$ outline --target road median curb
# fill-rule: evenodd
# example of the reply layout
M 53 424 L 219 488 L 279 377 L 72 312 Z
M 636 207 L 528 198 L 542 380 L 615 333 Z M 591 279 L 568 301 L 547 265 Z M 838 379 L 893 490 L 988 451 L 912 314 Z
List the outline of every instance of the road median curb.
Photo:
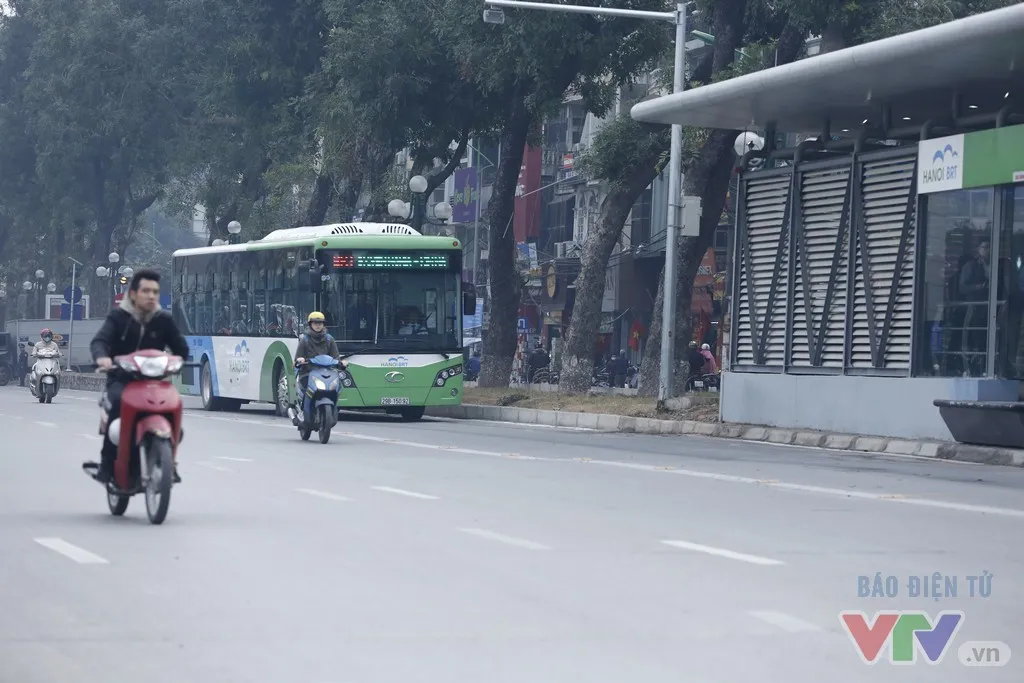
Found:
M 451 418 L 591 429 L 608 432 L 660 435 L 693 435 L 860 452 L 923 457 L 1004 466 L 1024 467 L 1024 450 L 979 446 L 956 443 L 822 432 L 800 429 L 783 429 L 745 424 L 666 420 L 594 413 L 582 413 L 501 406 L 464 404 L 459 406 L 428 407 L 427 415 Z
M 63 388 L 73 390 L 101 392 L 105 386 L 107 376 L 94 373 L 84 373 L 64 372 L 61 376 L 61 384 Z

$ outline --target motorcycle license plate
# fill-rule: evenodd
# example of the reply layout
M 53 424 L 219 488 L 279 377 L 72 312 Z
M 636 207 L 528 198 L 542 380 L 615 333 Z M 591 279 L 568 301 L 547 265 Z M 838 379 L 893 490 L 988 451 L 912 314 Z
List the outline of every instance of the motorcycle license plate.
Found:
M 381 405 L 387 406 L 402 405 L 409 405 L 410 401 L 409 397 L 385 397 L 381 399 Z

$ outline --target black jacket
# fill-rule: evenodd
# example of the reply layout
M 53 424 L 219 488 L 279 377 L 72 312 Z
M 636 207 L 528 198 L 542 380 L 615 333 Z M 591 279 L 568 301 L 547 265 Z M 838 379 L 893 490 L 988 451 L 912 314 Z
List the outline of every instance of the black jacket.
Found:
M 340 357 L 340 352 L 336 343 L 332 336 L 325 331 L 322 335 L 316 335 L 309 331 L 307 331 L 300 336 L 295 358 L 303 358 L 308 360 L 319 355 L 328 355 L 336 359 Z M 310 368 L 308 364 L 301 367 L 299 371 L 301 375 L 309 374 Z
M 126 294 L 120 306 L 109 313 L 100 329 L 90 344 L 91 354 L 94 360 L 103 357 L 113 358 L 131 353 L 137 350 L 166 350 L 185 359 L 189 357 L 189 346 L 170 313 L 158 308 L 145 324 L 137 314 L 130 300 Z

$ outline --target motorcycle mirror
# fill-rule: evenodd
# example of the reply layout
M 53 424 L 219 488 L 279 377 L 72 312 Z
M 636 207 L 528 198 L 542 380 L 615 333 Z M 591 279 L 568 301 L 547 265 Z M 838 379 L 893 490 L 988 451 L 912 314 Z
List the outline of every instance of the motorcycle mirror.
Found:
M 463 292 L 463 315 L 475 315 L 477 298 L 473 284 L 468 282 L 462 282 Z
M 321 278 L 321 271 L 322 267 L 315 260 L 311 260 L 309 271 L 309 285 L 311 293 L 319 293 L 323 291 L 323 284 Z

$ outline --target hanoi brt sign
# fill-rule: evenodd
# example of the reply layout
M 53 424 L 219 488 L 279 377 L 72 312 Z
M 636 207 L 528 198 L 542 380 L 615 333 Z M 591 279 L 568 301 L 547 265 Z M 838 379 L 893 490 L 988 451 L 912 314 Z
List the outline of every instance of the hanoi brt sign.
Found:
M 920 194 L 963 189 L 964 138 L 963 134 L 920 141 L 918 148 L 918 190 Z
M 1024 124 L 920 141 L 918 145 L 917 172 L 917 194 L 924 194 L 963 189 L 987 187 L 1024 182 Z

